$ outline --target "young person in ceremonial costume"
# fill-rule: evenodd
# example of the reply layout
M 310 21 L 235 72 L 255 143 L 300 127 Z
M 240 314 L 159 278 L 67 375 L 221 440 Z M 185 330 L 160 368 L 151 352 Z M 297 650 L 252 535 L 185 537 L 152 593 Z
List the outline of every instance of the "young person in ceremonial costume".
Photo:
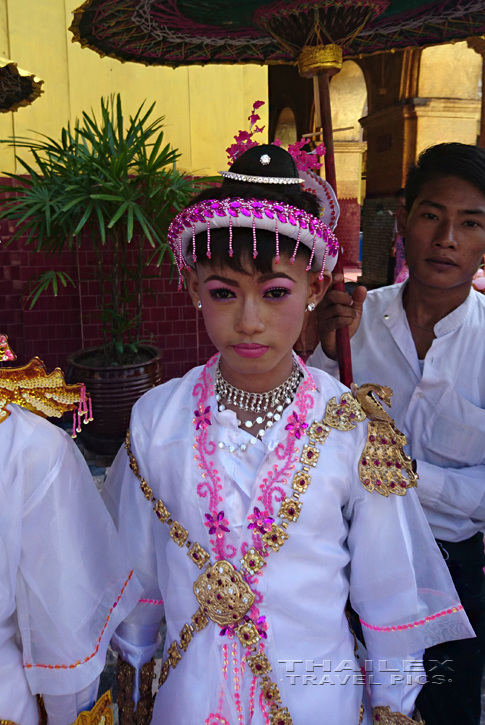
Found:
M 113 642 L 135 672 L 135 701 L 140 668 L 152 658 L 164 610 L 167 622 L 167 640 L 152 722 L 167 725 L 291 724 L 357 725 L 362 722 L 389 723 L 412 723 L 422 653 L 426 644 L 473 635 L 415 494 L 411 461 L 401 453 L 404 440 L 372 393 L 386 397 L 391 393 L 377 386 L 360 388 L 355 397 L 335 379 L 317 370 L 308 370 L 292 351 L 306 315 L 324 296 L 337 253 L 336 239 L 326 223 L 336 205 L 332 198 L 321 218 L 318 199 L 302 190 L 297 167 L 290 154 L 271 144 L 248 149 L 233 164 L 220 188 L 207 190 L 173 221 L 168 237 L 180 270 L 185 270 L 189 292 L 219 353 L 206 364 L 149 392 L 134 407 L 127 446 L 117 455 L 103 494 L 144 589 L 143 601 L 117 630 Z M 361 710 L 364 688 L 345 611 L 349 596 L 366 632 L 368 657 L 375 665 L 366 715 Z M 362 461 L 367 455 L 381 461 L 382 475 L 371 480 Z M 378 660 L 386 660 L 389 672 L 379 672 Z
M 446 562 L 477 637 L 448 643 L 426 650 L 425 663 L 430 679 L 418 697 L 418 705 L 427 725 L 479 725 L 481 713 L 481 685 L 485 654 L 485 562 L 483 536 L 485 529 L 485 346 L 482 339 L 485 326 L 485 297 L 472 289 L 472 279 L 485 254 L 485 150 L 453 142 L 431 147 L 420 156 L 417 166 L 409 171 L 405 190 L 406 206 L 398 208 L 410 278 L 404 283 L 367 292 L 359 286 L 352 297 L 332 289 L 318 310 L 321 344 L 308 362 L 338 377 L 335 343 L 335 329 L 350 324 L 355 383 L 378 382 L 395 388 L 394 414 L 398 427 L 405 432 L 409 444 L 408 453 L 416 461 L 419 480 L 417 494 Z M 439 687 L 434 680 L 438 675 L 442 682 Z
M 83 417 L 90 419 L 90 404 L 82 385 L 66 386 L 59 368 L 48 376 L 40 359 L 34 358 L 27 366 L 0 368 L 0 455 L 2 462 L 0 474 L 0 722 L 4 725 L 39 725 L 41 714 L 38 696 L 42 696 L 49 725 L 73 725 L 81 712 L 82 725 L 108 725 L 112 720 L 109 694 L 95 704 L 100 674 L 104 666 L 107 647 L 113 631 L 138 602 L 140 587 L 124 554 L 111 519 L 103 504 L 84 459 L 68 435 L 44 419 L 72 409 L 77 428 Z M 0 335 L 0 362 L 11 362 L 15 358 L 4 335 Z

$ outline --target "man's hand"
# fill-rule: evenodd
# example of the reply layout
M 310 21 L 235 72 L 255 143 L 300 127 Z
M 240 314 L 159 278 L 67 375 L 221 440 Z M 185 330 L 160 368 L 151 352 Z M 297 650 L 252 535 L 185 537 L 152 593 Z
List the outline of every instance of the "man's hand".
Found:
M 358 286 L 351 296 L 345 292 L 338 291 L 331 288 L 327 293 L 317 308 L 318 331 L 324 353 L 333 360 L 337 360 L 336 330 L 348 326 L 351 339 L 359 327 L 364 302 L 367 294 L 367 289 L 362 286 Z M 341 282 L 343 278 L 341 274 L 334 274 L 333 283 Z

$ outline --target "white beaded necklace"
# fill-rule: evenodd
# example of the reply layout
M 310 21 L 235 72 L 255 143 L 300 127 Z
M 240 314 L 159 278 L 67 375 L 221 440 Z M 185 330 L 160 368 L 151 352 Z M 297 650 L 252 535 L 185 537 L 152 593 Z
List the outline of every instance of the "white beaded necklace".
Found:
M 243 426 L 249 430 L 255 425 L 263 426 L 250 441 L 251 444 L 256 444 L 256 438 L 262 438 L 270 427 L 281 418 L 284 408 L 290 405 L 295 395 L 303 375 L 298 365 L 294 363 L 290 376 L 280 385 L 267 393 L 251 393 L 239 389 L 233 386 L 224 379 L 218 365 L 216 370 L 215 385 L 216 398 L 220 412 L 224 411 L 227 405 L 232 405 L 246 412 L 260 413 L 254 421 L 246 421 Z M 247 444 L 233 445 L 227 445 L 221 441 L 217 444 L 220 449 L 227 448 L 231 453 L 239 449 L 243 451 L 247 449 Z M 237 419 L 238 426 L 242 427 L 241 421 Z

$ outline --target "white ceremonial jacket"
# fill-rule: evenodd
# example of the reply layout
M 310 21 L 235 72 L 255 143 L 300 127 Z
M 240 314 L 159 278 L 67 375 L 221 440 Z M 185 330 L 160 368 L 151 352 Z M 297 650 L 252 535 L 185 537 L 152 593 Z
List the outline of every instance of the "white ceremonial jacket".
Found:
M 272 665 L 272 676 L 295 725 L 323 722 L 327 725 L 357 725 L 363 693 L 361 672 L 354 656 L 354 644 L 344 612 L 348 596 L 363 622 L 368 650 L 375 662 L 371 701 L 410 715 L 419 686 L 405 688 L 402 660 L 434 643 L 473 635 L 413 489 L 403 497 L 366 492 L 358 477 L 358 462 L 367 437 L 366 421 L 348 433 L 332 429 L 321 450 L 308 490 L 299 498 L 303 503 L 299 519 L 288 524 L 289 538 L 278 552 L 271 551 L 260 575 L 246 578 L 257 598 L 249 616 L 266 635 L 259 641 Z M 306 374 L 297 395 L 280 420 L 252 446 L 250 433 L 239 428 L 233 411 L 218 411 L 213 392 L 214 362 L 198 368 L 145 394 L 134 407 L 131 422 L 131 446 L 141 475 L 189 537 L 211 554 L 211 564 L 223 556 L 239 570 L 242 556 L 254 543 L 252 524 L 270 517 L 277 521 L 281 501 L 292 493 L 291 486 L 307 437 L 301 424 L 323 419 L 328 400 L 347 391 L 338 381 L 315 369 Z M 165 653 L 199 608 L 192 588 L 201 572 L 183 549 L 170 538 L 168 526 L 159 520 L 129 465 L 128 453 L 122 448 L 110 471 L 103 495 L 144 590 L 141 603 L 118 630 L 115 641 L 122 654 L 136 667 L 150 658 L 164 607 L 167 623 Z M 222 636 L 220 626 L 212 622 L 195 635 L 157 695 L 153 718 L 154 725 L 262 725 L 268 721 L 260 700 L 260 686 L 243 660 L 245 652 L 236 637 Z M 394 685 L 390 674 L 377 670 L 392 669 L 399 674 Z M 288 431 L 298 423 L 301 440 Z M 228 450 L 247 443 L 247 450 Z
M 40 417 L 15 405 L 9 405 L 10 416 L 0 424 L 0 630 L 0 718 L 22 725 L 39 725 L 39 714 L 35 694 L 43 694 L 51 722 L 71 725 L 72 703 L 81 702 L 73 694 L 83 692 L 89 699 L 97 694 L 89 691 L 104 667 L 106 651 L 112 632 L 138 602 L 140 587 L 121 549 L 117 534 L 82 456 L 68 435 Z
M 394 389 L 391 414 L 400 430 L 405 433 L 408 443 L 407 453 L 418 462 L 418 496 L 436 538 L 454 542 L 464 541 L 485 528 L 485 297 L 472 289 L 468 298 L 463 304 L 436 324 L 434 330 L 436 337 L 424 360 L 424 368 L 421 372 L 416 350 L 402 302 L 404 283 L 370 291 L 364 304 L 360 326 L 351 341 L 354 380 L 357 385 L 374 382 Z M 325 356 L 320 345 L 307 362 L 338 378 L 338 364 Z

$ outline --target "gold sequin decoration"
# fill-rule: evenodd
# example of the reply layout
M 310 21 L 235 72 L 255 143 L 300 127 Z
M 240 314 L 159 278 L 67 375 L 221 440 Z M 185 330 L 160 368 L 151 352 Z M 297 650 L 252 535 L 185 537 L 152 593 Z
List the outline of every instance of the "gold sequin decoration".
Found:
M 349 431 L 354 429 L 358 423 L 365 420 L 366 414 L 359 402 L 355 399 L 351 393 L 344 393 L 341 397 L 339 403 L 334 396 L 327 404 L 323 423 L 331 428 L 341 431 Z
M 185 624 L 180 633 L 180 646 L 185 652 L 193 637 L 191 629 L 189 624 Z
M 298 501 L 295 499 L 286 497 L 283 502 L 278 513 L 279 517 L 293 522 L 298 520 L 301 510 L 302 506 L 302 502 Z
M 404 496 L 408 488 L 416 486 L 417 476 L 412 469 L 412 461 L 404 452 L 403 447 L 406 443 L 406 438 L 392 424 L 384 422 L 370 422 L 366 444 L 359 462 L 359 473 L 360 479 L 367 491 L 371 492 L 375 490 L 382 495 L 387 497 L 391 494 Z
M 268 679 L 261 684 L 261 688 L 263 695 L 264 701 L 271 707 L 281 703 L 281 697 L 278 686 L 273 682 Z
M 311 477 L 309 473 L 303 470 L 301 470 L 294 475 L 292 484 L 292 488 L 300 494 L 305 493 L 307 489 L 311 482 Z
M 170 668 L 170 662 L 168 658 L 163 662 L 161 669 L 161 671 L 159 681 L 159 686 L 162 686 L 165 682 L 168 676 L 168 675 Z
M 178 649 L 176 640 L 170 646 L 167 651 L 169 658 L 169 662 L 174 670 L 177 666 L 178 662 L 182 659 L 182 657 Z
M 207 626 L 209 622 L 209 620 L 206 616 L 200 607 L 195 614 L 191 617 L 195 631 L 199 632 Z
M 308 430 L 308 434 L 310 438 L 322 444 L 326 441 L 330 431 L 330 427 L 327 426 L 324 421 L 314 421 Z
M 154 504 L 153 508 L 157 516 L 162 523 L 166 523 L 170 517 L 170 513 L 159 498 Z
M 239 573 L 229 561 L 221 560 L 205 570 L 196 581 L 193 586 L 194 593 L 199 604 L 206 616 L 221 627 L 233 626 L 239 623 L 254 603 L 255 595 Z
M 378 706 L 373 709 L 373 725 L 425 725 L 424 720 L 414 720 L 398 712 L 391 712 L 390 707 L 386 706 Z
M 113 725 L 113 717 L 111 695 L 110 691 L 107 691 L 95 704 L 90 711 L 84 711 L 79 714 L 74 724 L 75 725 Z
M 242 623 L 236 630 L 236 634 L 242 646 L 247 647 L 256 644 L 261 638 L 258 632 L 256 627 L 252 621 Z
M 270 721 L 271 725 L 293 725 L 292 719 L 288 710 L 289 709 L 285 707 L 280 709 L 270 712 Z
M 244 568 L 252 575 L 256 573 L 265 566 L 266 563 L 264 558 L 252 547 L 245 555 L 242 559 L 241 562 Z
M 196 542 L 191 547 L 187 554 L 197 566 L 200 570 L 210 559 L 210 556 L 208 552 Z
M 171 526 L 169 533 L 170 536 L 178 546 L 183 547 L 188 537 L 188 531 L 183 527 L 176 521 L 174 521 Z
M 11 367 L 0 369 L 0 422 L 9 417 L 10 413 L 5 407 L 10 403 L 14 403 L 42 417 L 61 417 L 64 412 L 77 410 L 80 401 L 82 384 L 66 385 L 62 371 L 58 368 L 48 375 L 44 365 L 38 357 L 34 357 L 27 365 L 15 368 Z
M 262 536 L 263 541 L 274 551 L 278 551 L 279 549 L 290 536 L 284 531 L 284 529 L 273 523 L 270 531 Z
M 303 448 L 302 453 L 300 458 L 300 462 L 305 465 L 315 467 L 318 461 L 320 452 L 316 446 L 305 444 Z
M 247 657 L 247 662 L 254 676 L 258 677 L 264 674 L 271 672 L 272 670 L 270 663 L 267 657 L 264 653 L 258 653 L 251 656 Z
M 375 384 L 365 384 L 359 387 L 352 383 L 352 391 L 353 395 L 358 402 L 369 420 L 374 421 L 378 421 L 395 423 L 387 411 L 385 411 L 380 401 L 384 402 L 387 406 L 391 407 L 391 398 L 393 395 L 393 390 L 387 386 L 382 386 Z

